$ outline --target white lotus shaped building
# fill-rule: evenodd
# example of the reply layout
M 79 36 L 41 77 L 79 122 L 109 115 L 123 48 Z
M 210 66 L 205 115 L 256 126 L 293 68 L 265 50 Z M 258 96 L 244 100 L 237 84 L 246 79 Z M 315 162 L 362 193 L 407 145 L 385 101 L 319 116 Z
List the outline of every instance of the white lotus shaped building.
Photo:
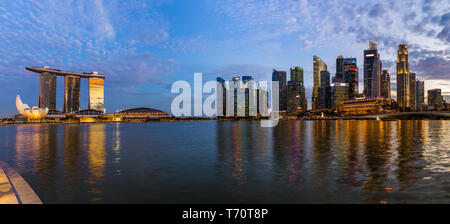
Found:
M 16 106 L 19 112 L 23 115 L 29 119 L 34 120 L 43 118 L 49 112 L 48 108 L 43 109 L 35 106 L 31 108 L 26 104 L 23 104 L 21 100 L 19 95 L 17 95 L 16 100 Z

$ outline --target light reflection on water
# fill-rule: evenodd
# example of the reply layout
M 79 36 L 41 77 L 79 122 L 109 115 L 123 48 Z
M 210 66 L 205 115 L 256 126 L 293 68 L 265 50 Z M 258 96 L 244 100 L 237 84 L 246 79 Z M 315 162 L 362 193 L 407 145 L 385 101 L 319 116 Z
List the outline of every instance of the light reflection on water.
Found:
M 258 122 L 241 121 L 231 122 L 177 122 L 136 124 L 30 125 L 0 127 L 0 159 L 9 163 L 20 172 L 46 203 L 84 203 L 89 202 L 112 203 L 338 203 L 450 203 L 450 121 L 405 120 L 401 121 L 281 121 L 276 128 L 261 128 Z

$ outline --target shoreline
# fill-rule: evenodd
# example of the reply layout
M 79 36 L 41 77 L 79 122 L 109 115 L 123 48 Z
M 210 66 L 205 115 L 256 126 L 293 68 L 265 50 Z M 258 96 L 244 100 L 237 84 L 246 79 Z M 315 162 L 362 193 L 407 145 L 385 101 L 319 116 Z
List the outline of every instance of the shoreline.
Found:
M 246 118 L 231 119 L 203 118 L 187 118 L 185 119 L 169 119 L 151 120 L 141 121 L 143 120 L 135 121 L 95 121 L 91 122 L 71 121 L 50 121 L 28 122 L 16 122 L 12 121 L 6 122 L 1 122 L 0 126 L 4 126 L 35 125 L 43 125 L 47 124 L 50 125 L 59 124 L 63 125 L 78 124 L 98 124 L 102 123 L 107 124 L 114 123 L 118 124 L 123 123 L 143 123 L 166 122 L 178 122 L 201 121 L 260 121 L 265 119 L 259 118 L 248 119 Z M 338 120 L 336 121 L 345 120 L 358 120 L 387 121 L 410 120 L 450 120 L 450 117 L 420 118 L 393 118 L 395 117 L 382 118 L 378 120 L 375 118 L 360 117 L 362 118 L 354 117 L 333 117 L 329 118 L 288 118 L 278 119 L 281 121 L 321 121 Z

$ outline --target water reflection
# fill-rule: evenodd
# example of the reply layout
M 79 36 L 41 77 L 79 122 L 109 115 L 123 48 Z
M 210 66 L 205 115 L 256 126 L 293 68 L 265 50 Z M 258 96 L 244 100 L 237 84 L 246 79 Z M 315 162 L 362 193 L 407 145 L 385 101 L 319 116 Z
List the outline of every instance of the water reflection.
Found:
M 87 151 L 88 155 L 88 162 L 89 176 L 88 180 L 89 184 L 93 184 L 99 181 L 103 180 L 104 176 L 106 160 L 105 141 L 105 124 L 92 124 L 88 126 L 88 147 Z
M 78 181 L 82 178 L 81 170 L 82 164 L 82 156 L 83 150 L 81 134 L 81 125 L 65 125 L 64 128 L 64 148 L 63 146 L 64 151 L 63 155 L 64 165 L 64 169 L 66 173 L 66 178 L 69 183 L 74 183 Z
M 198 195 L 207 195 L 215 198 L 207 200 L 214 202 L 299 203 L 379 203 L 440 202 L 448 203 L 450 163 L 450 121 L 407 120 L 401 121 L 347 121 L 282 121 L 274 128 L 260 128 L 259 122 L 239 121 L 225 122 L 126 124 L 52 125 L 26 125 L 1 127 L 0 157 L 18 169 L 46 202 L 144 202 L 162 202 L 167 201 L 198 202 Z M 185 132 L 190 132 L 189 136 L 212 134 L 192 150 Z M 183 189 L 183 199 L 177 199 L 179 189 Z M 141 194 L 149 195 L 142 199 Z

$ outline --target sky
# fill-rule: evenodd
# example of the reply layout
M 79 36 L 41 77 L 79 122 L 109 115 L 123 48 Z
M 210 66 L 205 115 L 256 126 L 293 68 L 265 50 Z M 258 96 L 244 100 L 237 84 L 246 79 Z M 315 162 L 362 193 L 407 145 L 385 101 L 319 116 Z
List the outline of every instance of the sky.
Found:
M 97 71 L 106 75 L 105 86 L 105 106 L 108 113 L 119 109 L 142 106 L 160 109 L 169 112 L 171 101 L 178 94 L 172 94 L 170 90 L 172 83 L 178 80 L 193 81 L 193 72 L 203 72 L 203 81 L 214 80 L 218 75 L 229 81 L 232 76 L 252 75 L 257 80 L 270 80 L 272 69 L 288 71 L 291 66 L 304 67 L 304 77 L 308 100 L 311 101 L 312 83 L 312 57 L 316 54 L 326 62 L 332 77 L 335 73 L 335 62 L 338 55 L 357 58 L 360 71 L 360 91 L 362 91 L 363 73 L 363 50 L 368 48 L 369 39 L 377 42 L 384 69 L 391 70 L 391 95 L 396 97 L 396 50 L 399 44 L 408 44 L 410 71 L 416 73 L 419 80 L 425 80 L 425 89 L 440 88 L 450 101 L 450 0 L 343 1 L 337 0 L 312 1 L 302 0 L 179 0 L 159 1 L 145 0 L 109 1 L 95 0 L 18 0 L 12 1 L 0 0 L 0 118 L 18 113 L 15 107 L 15 96 L 20 95 L 23 102 L 33 106 L 38 104 L 39 76 L 23 68 L 27 66 L 47 66 L 65 71 L 80 72 Z M 63 104 L 63 78 L 59 77 L 57 83 L 57 109 L 61 109 Z M 88 101 L 87 80 L 82 80 L 81 109 L 87 108 Z

